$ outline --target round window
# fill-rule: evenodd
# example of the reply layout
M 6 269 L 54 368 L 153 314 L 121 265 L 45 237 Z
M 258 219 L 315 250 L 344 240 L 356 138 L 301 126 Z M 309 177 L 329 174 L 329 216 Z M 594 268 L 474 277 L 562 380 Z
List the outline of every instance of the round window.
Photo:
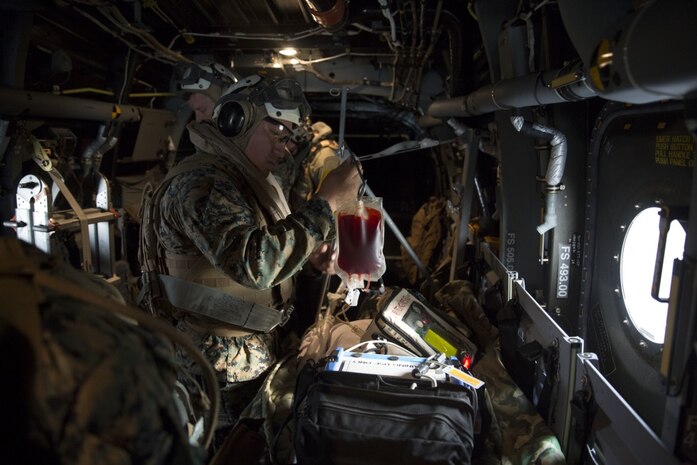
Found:
M 659 208 L 651 207 L 641 211 L 636 215 L 627 229 L 620 259 L 620 280 L 623 298 L 630 320 L 636 329 L 647 339 L 658 344 L 664 343 L 668 304 L 652 299 L 651 292 L 659 234 Z M 659 297 L 668 299 L 672 277 L 673 260 L 683 256 L 686 233 L 678 221 L 675 220 L 671 223 L 667 238 L 659 292 Z

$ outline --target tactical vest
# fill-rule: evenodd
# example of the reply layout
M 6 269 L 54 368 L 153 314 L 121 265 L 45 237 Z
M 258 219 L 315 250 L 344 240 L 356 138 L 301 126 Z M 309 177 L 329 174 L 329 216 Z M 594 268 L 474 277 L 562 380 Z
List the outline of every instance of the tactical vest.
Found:
M 320 141 L 317 151 L 311 162 L 311 175 L 313 178 L 313 182 L 315 185 L 313 193 L 316 193 L 320 188 L 324 180 L 328 174 L 339 166 L 340 160 L 336 153 L 340 146 L 333 140 L 325 139 Z
M 147 297 L 147 305 L 153 313 L 163 313 L 170 318 L 184 319 L 195 328 L 221 336 L 240 336 L 257 332 L 270 332 L 275 326 L 284 324 L 292 310 L 291 301 L 293 289 L 293 279 L 289 279 L 270 289 L 253 289 L 239 284 L 217 269 L 202 255 L 191 256 L 174 254 L 161 246 L 155 229 L 161 220 L 159 206 L 163 196 L 173 179 L 178 175 L 199 167 L 207 165 L 230 176 L 247 197 L 254 194 L 238 171 L 215 155 L 203 152 L 199 152 L 185 159 L 169 171 L 162 183 L 154 191 L 144 192 L 142 207 L 141 240 L 139 258 L 143 271 L 143 290 Z M 261 228 L 268 224 L 267 217 L 257 208 L 257 223 Z

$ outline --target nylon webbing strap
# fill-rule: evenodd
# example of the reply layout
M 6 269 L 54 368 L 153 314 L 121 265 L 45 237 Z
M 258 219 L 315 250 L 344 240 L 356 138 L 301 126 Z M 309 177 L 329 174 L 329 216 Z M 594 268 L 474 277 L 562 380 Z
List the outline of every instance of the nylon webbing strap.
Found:
M 261 305 L 249 302 L 232 295 L 221 292 L 215 289 L 172 276 L 159 274 L 159 278 L 168 302 L 177 308 L 226 323 L 254 331 L 268 332 L 283 322 L 284 312 Z

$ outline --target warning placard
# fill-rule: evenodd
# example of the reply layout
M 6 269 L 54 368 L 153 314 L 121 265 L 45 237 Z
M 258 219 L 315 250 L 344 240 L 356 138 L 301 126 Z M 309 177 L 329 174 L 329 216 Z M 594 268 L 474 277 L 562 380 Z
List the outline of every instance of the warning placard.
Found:
M 660 135 L 656 136 L 655 153 L 655 163 L 661 165 L 676 166 L 690 168 L 694 167 L 694 157 L 695 143 L 692 135 L 683 135 L 673 134 L 671 135 Z

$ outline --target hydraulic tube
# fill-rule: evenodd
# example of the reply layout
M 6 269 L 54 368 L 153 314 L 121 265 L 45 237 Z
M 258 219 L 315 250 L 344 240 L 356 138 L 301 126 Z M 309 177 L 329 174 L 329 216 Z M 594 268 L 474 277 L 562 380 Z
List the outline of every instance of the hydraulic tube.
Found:
M 558 190 L 551 191 L 546 189 L 545 196 L 545 206 L 544 221 L 542 224 L 538 225 L 536 229 L 540 235 L 544 235 L 544 234 L 557 226 L 557 220 L 556 207 Z
M 88 176 L 92 170 L 93 159 L 94 155 L 97 151 L 107 140 L 107 138 L 104 134 L 105 129 L 107 125 L 100 125 L 96 138 L 85 148 L 81 157 L 82 161 L 82 172 L 83 178 Z
M 126 105 L 120 105 L 112 103 L 57 95 L 46 93 L 34 92 L 0 87 L 0 115 L 8 117 L 23 117 L 27 116 L 41 118 L 72 119 L 95 121 L 107 121 L 136 122 L 141 120 L 141 112 L 138 106 Z
M 390 25 L 391 35 L 391 40 L 393 44 L 398 44 L 397 38 L 395 21 L 392 13 L 389 9 L 388 5 L 387 0 L 378 0 L 384 16 L 388 21 Z
M 82 155 L 82 172 L 83 178 L 87 177 L 91 172 L 98 173 L 103 155 L 107 153 L 115 146 L 118 141 L 118 137 L 116 137 L 117 130 L 117 126 L 113 126 L 109 133 L 105 135 L 106 125 L 101 125 L 98 131 L 97 137 L 87 146 Z
M 118 141 L 118 137 L 114 134 L 109 136 L 106 141 L 103 145 L 99 147 L 94 156 L 93 164 L 92 168 L 95 173 L 99 172 L 100 167 L 103 155 L 107 153 L 115 146 Z M 116 133 L 115 129 L 113 133 Z
M 551 150 L 550 159 L 547 168 L 545 178 L 546 185 L 545 192 L 545 209 L 544 222 L 536 228 L 540 236 L 557 226 L 557 221 L 556 208 L 557 194 L 561 189 L 561 182 L 563 175 L 567 157 L 568 149 L 567 139 L 563 133 L 555 128 L 525 121 L 522 116 L 515 116 L 510 119 L 517 131 L 527 135 L 544 138 L 548 138 L 551 136 L 550 144 Z
M 427 111 L 427 115 L 436 118 L 447 118 L 455 116 L 466 117 L 486 114 L 501 110 L 582 100 L 596 95 L 596 91 L 588 85 L 577 63 L 573 68 L 542 72 L 515 78 L 505 79 L 483 87 L 465 96 L 432 102 Z

